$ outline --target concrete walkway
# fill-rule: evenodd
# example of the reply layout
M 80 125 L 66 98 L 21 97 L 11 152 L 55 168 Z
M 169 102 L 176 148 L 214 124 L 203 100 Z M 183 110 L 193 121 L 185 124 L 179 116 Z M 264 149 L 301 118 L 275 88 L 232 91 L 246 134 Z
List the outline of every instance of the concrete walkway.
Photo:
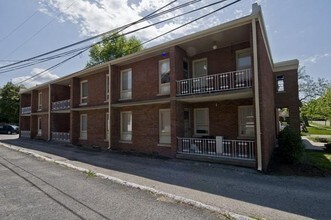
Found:
M 226 212 L 232 212 L 256 218 L 277 219 L 330 219 L 331 213 L 331 177 L 320 178 L 271 176 L 259 173 L 255 170 L 217 164 L 212 164 L 192 161 L 156 159 L 113 152 L 96 152 L 59 144 L 40 141 L 14 139 L 12 140 L 2 140 L 2 142 L 13 148 L 27 150 L 55 160 L 64 162 L 123 180 L 145 186 L 200 202 L 212 206 L 217 207 Z
M 305 147 L 305 149 L 310 150 L 323 151 L 324 149 L 324 147 L 325 143 L 317 142 L 313 142 L 315 141 L 309 140 L 306 136 L 302 136 L 302 140 Z

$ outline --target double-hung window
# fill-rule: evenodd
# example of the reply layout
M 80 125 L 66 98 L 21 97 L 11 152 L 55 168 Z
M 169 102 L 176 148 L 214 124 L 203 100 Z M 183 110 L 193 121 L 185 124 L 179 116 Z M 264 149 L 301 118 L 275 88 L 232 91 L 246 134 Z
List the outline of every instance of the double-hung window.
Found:
M 82 81 L 81 82 L 81 97 L 80 101 L 82 101 L 79 103 L 83 104 L 87 104 L 88 94 L 88 81 L 86 80 Z
M 163 95 L 166 94 L 170 94 L 170 63 L 169 59 L 159 60 L 159 93 Z
M 284 82 L 284 76 L 282 75 L 278 75 L 276 78 L 276 82 L 277 92 L 283 92 L 285 91 Z
M 209 135 L 209 109 L 207 108 L 197 108 L 199 109 L 194 109 L 194 122 L 195 135 L 201 135 L 201 136 L 205 135 Z
M 252 59 L 251 56 L 251 49 L 242 49 L 244 50 L 240 50 L 236 51 L 236 61 L 237 71 L 235 75 L 235 86 L 238 87 L 244 87 L 250 85 L 251 77 L 251 70 L 250 72 Z
M 239 106 L 238 109 L 238 117 L 239 137 L 246 138 L 254 138 L 255 134 L 255 127 L 254 110 L 253 106 Z
M 80 139 L 85 140 L 87 139 L 87 114 L 81 114 L 80 117 Z
M 162 144 L 170 144 L 171 142 L 171 128 L 170 109 L 160 109 L 159 112 L 159 143 Z
M 38 117 L 37 126 L 37 136 L 41 136 L 42 134 L 42 117 Z
M 39 92 L 38 95 L 38 111 L 41 111 L 42 109 L 42 92 Z
M 132 70 L 130 69 L 125 70 L 121 71 L 121 99 L 131 99 L 132 95 Z
M 193 68 L 193 78 L 194 78 L 192 82 L 193 84 L 193 92 L 198 92 L 204 89 L 207 85 L 206 77 L 203 76 L 206 76 L 208 74 L 207 63 L 207 58 L 202 58 L 204 59 L 195 60 L 192 62 Z
M 121 112 L 121 140 L 126 141 L 131 141 L 132 139 L 132 113 L 131 111 L 127 111 L 125 112 Z

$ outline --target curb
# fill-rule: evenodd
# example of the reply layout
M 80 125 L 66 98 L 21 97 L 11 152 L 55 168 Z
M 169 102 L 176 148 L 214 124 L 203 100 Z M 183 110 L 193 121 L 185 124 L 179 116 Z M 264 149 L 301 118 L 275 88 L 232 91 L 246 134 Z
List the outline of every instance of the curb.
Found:
M 95 173 L 95 175 L 100 178 L 108 180 L 114 183 L 133 188 L 152 193 L 153 194 L 166 197 L 176 201 L 177 202 L 183 203 L 199 208 L 206 209 L 210 211 L 219 213 L 227 217 L 233 218 L 239 220 L 253 220 L 253 218 L 247 216 L 241 215 L 231 212 L 226 212 L 215 206 L 207 205 L 207 204 L 190 199 L 180 196 L 175 195 L 173 194 L 158 190 L 154 188 L 126 181 L 112 176 L 99 173 Z M 73 169 L 77 170 L 81 172 L 88 172 L 90 171 L 95 172 L 91 170 L 73 165 L 69 163 L 52 159 L 42 155 L 35 153 L 29 151 L 19 147 L 6 144 L 0 142 L 0 146 L 4 146 L 8 149 L 17 151 L 40 159 L 46 161 L 51 162 Z

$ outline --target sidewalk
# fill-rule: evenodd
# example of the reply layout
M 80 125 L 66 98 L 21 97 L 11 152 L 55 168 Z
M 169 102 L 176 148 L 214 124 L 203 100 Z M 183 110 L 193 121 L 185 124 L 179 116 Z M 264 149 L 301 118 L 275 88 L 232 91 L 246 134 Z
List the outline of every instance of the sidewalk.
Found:
M 315 142 L 311 140 L 309 140 L 306 136 L 302 136 L 302 140 L 305 147 L 305 149 L 309 150 L 324 151 L 324 147 L 325 143 Z
M 281 176 L 270 176 L 259 173 L 253 169 L 242 168 L 217 164 L 169 159 L 156 159 L 113 152 L 99 152 L 53 143 L 23 139 L 3 140 L 0 141 L 17 149 L 23 149 L 59 161 L 107 175 L 168 193 L 186 198 L 219 208 L 225 212 L 231 212 L 256 218 L 279 219 L 302 219 L 309 218 L 326 219 L 331 216 L 331 211 L 329 205 L 331 201 L 331 193 L 330 178 L 285 177 Z

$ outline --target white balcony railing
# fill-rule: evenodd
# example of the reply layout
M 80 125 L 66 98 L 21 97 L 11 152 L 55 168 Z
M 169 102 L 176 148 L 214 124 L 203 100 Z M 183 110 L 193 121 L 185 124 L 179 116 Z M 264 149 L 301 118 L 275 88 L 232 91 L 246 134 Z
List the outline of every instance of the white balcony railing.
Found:
M 255 160 L 255 142 L 248 140 L 230 140 L 222 139 L 192 138 L 177 138 L 178 149 L 178 153 L 182 153 L 198 155 L 203 155 L 219 157 L 225 157 L 229 158 L 242 159 Z
M 30 131 L 28 130 L 21 130 L 20 133 L 21 133 L 21 137 L 26 138 L 30 138 Z
M 224 91 L 231 90 L 239 89 L 248 88 L 252 87 L 252 82 L 251 71 L 249 68 L 244 70 L 239 70 L 230 72 L 222 73 L 200 77 L 187 79 L 176 81 L 177 91 L 177 96 L 187 95 L 207 93 Z
M 66 100 L 65 100 L 54 102 L 52 102 L 52 110 L 54 111 L 61 110 L 65 110 L 70 109 L 70 99 Z
M 31 112 L 31 106 L 27 106 L 29 107 L 22 107 L 21 112 L 23 114 L 30 114 Z
M 70 133 L 68 132 L 52 132 L 52 140 L 64 142 L 70 142 Z

